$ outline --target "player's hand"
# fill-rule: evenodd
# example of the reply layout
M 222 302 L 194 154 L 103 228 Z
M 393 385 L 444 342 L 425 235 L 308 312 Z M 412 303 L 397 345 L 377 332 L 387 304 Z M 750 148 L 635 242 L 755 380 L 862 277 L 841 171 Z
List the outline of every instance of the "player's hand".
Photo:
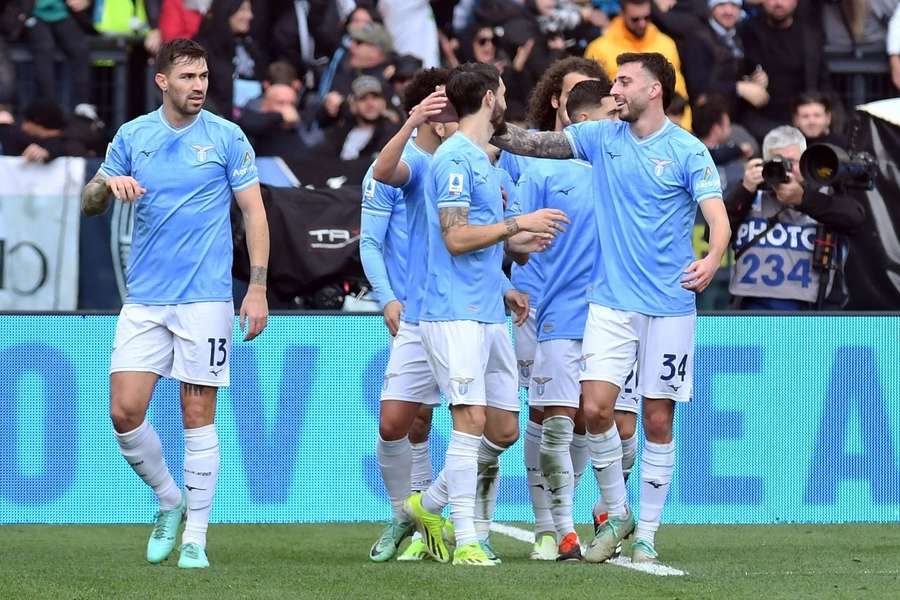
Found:
M 443 87 L 442 88 L 430 94 L 411 110 L 407 123 L 411 128 L 416 128 L 423 124 L 431 118 L 439 115 L 449 102 Z
M 755 193 L 760 185 L 763 183 L 762 170 L 763 160 L 760 158 L 755 158 L 750 160 L 746 163 L 742 183 L 743 186 L 748 192 Z
M 132 176 L 116 176 L 107 179 L 106 185 L 117 199 L 124 202 L 134 202 L 147 192 Z
M 535 233 L 527 231 L 521 231 L 507 239 L 507 247 L 510 252 L 521 254 L 527 254 L 541 252 L 545 251 L 551 245 L 553 238 L 552 234 L 542 233 Z
M 251 284 L 245 296 L 240 309 L 240 320 L 239 320 L 241 331 L 245 331 L 246 326 L 245 341 L 249 341 L 255 338 L 263 331 L 267 324 L 268 310 L 266 295 L 266 288 L 260 285 Z
M 22 156 L 26 161 L 39 163 L 43 163 L 48 161 L 50 157 L 50 152 L 38 144 L 32 143 L 25 148 L 22 154 Z
M 383 313 L 385 323 L 391 335 L 392 336 L 396 336 L 399 329 L 400 317 L 404 306 L 397 300 L 394 300 L 387 303 L 384 308 Z
M 548 233 L 554 235 L 565 231 L 565 224 L 571 223 L 569 219 L 563 211 L 556 209 L 550 209 L 544 208 L 515 218 L 520 230 L 538 233 Z
M 529 315 L 529 298 L 528 294 L 515 289 L 511 289 L 505 293 L 505 300 L 513 315 L 515 325 L 521 326 L 526 322 Z
M 697 293 L 701 292 L 708 286 L 719 267 L 721 260 L 711 255 L 707 256 L 690 264 L 684 273 L 682 280 L 682 287 Z

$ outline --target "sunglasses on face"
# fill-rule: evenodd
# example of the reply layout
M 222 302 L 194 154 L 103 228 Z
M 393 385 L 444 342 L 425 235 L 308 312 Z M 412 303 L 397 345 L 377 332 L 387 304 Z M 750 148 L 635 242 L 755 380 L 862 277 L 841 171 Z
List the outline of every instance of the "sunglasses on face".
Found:
M 494 37 L 490 36 L 492 37 L 482 37 L 476 38 L 475 43 L 480 46 L 482 46 L 488 44 L 488 43 L 493 44 L 494 40 Z

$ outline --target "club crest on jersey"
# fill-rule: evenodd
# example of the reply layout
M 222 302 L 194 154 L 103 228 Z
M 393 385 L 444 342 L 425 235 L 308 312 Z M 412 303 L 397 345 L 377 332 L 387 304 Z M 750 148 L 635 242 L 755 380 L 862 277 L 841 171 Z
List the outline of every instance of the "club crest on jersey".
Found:
M 531 370 L 534 360 L 519 360 L 518 365 L 521 376 L 526 380 L 530 378 Z
M 458 195 L 462 193 L 463 189 L 463 174 L 459 173 L 450 173 L 449 176 L 448 192 L 452 195 Z
M 205 162 L 207 158 L 207 153 L 216 147 L 212 145 L 207 146 L 199 145 L 193 145 L 190 147 L 197 152 L 197 162 Z
M 587 369 L 587 360 L 594 356 L 594 353 L 588 353 L 590 354 L 585 354 L 581 356 L 579 360 L 580 364 L 580 370 L 584 373 Z
M 384 377 L 383 390 L 387 392 L 389 385 L 391 379 L 398 376 L 398 374 L 396 373 L 385 373 Z
M 536 377 L 531 380 L 536 384 L 535 392 L 540 396 L 543 396 L 545 389 L 545 384 L 552 381 L 553 377 Z
M 458 386 L 458 390 L 461 395 L 466 395 L 469 390 L 469 384 L 474 381 L 474 378 L 462 377 L 455 377 L 450 380 L 456 382 Z
M 655 175 L 658 177 L 662 176 L 666 167 L 674 162 L 673 160 L 665 159 L 659 159 L 652 158 L 648 159 L 655 165 Z

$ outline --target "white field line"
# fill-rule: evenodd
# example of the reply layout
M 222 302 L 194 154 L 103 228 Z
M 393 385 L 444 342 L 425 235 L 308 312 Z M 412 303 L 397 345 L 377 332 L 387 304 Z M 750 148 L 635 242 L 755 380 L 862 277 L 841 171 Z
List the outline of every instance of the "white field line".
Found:
M 688 574 L 684 571 L 658 563 L 654 564 L 641 563 L 637 564 L 632 563 L 631 559 L 626 557 L 620 557 L 606 561 L 612 565 L 637 571 L 656 576 L 683 576 Z M 533 544 L 534 540 L 531 532 L 520 528 L 499 523 L 491 523 L 491 530 L 528 544 Z

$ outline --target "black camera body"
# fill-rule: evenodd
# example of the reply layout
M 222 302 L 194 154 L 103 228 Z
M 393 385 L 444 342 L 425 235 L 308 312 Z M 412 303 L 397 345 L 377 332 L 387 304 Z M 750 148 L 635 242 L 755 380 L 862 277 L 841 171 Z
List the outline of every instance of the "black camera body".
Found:
M 776 156 L 762 164 L 762 173 L 763 183 L 759 189 L 772 190 L 775 185 L 786 183 L 790 181 L 790 174 L 794 165 L 791 160 L 780 156 Z

